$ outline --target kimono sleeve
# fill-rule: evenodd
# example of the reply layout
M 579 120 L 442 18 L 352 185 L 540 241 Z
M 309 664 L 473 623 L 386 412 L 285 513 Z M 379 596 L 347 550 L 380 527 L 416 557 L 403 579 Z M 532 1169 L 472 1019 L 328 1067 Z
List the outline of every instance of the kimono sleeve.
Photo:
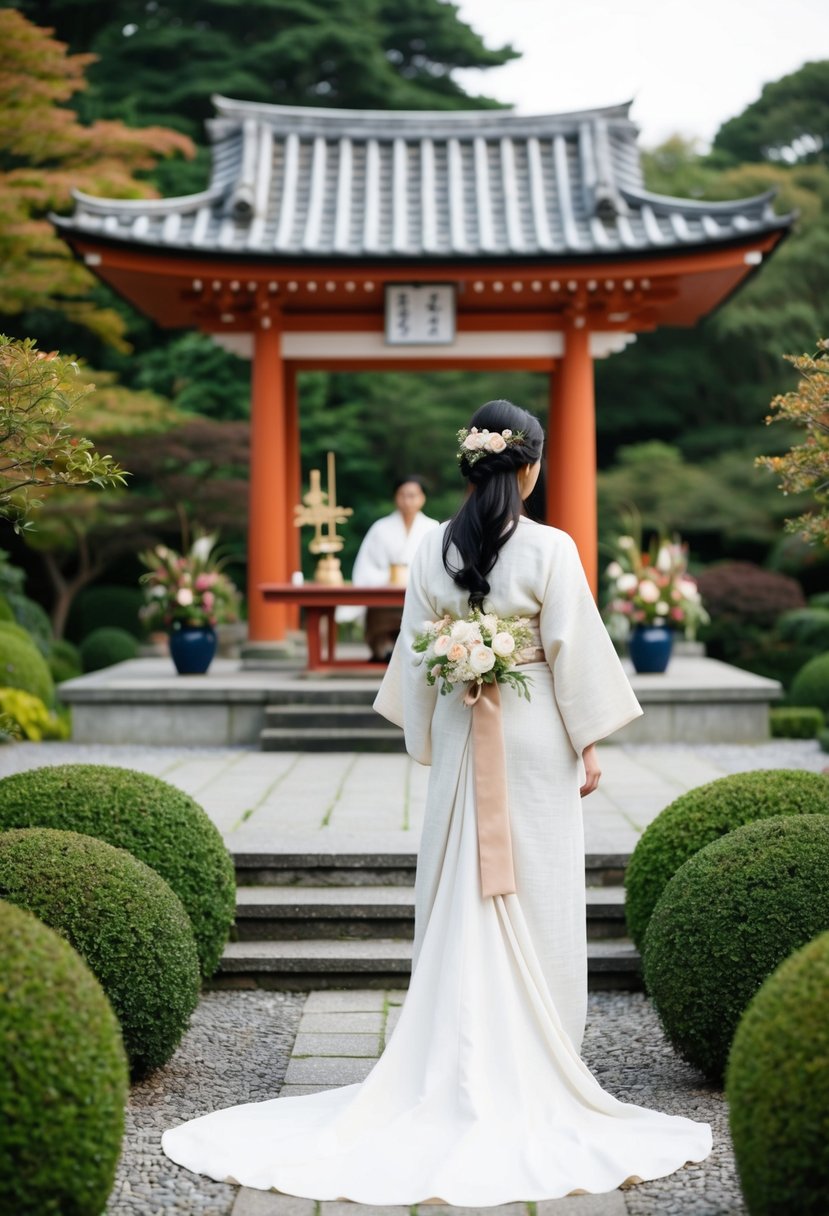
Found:
M 412 643 L 416 635 L 423 630 L 426 621 L 436 619 L 437 614 L 423 584 L 428 564 L 428 552 L 431 548 L 428 536 L 418 549 L 411 568 L 405 595 L 401 628 L 386 673 L 372 707 L 390 721 L 404 729 L 407 752 L 418 762 L 425 765 L 431 765 L 431 725 L 438 689 L 427 684 L 422 656 L 412 651 Z
M 556 702 L 574 751 L 580 756 L 585 747 L 610 735 L 643 714 L 604 625 L 587 582 L 575 544 L 566 533 L 559 533 L 540 613 L 540 629 L 543 648 L 553 674 Z

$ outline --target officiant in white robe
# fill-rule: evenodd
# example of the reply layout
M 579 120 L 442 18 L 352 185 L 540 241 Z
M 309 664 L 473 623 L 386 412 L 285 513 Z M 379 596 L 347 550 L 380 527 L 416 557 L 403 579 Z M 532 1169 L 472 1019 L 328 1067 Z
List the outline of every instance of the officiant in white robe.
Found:
M 372 524 L 365 536 L 357 554 L 352 571 L 352 582 L 355 586 L 370 587 L 389 586 L 392 582 L 405 583 L 406 573 L 424 536 L 438 525 L 438 521 L 423 514 L 426 498 L 423 483 L 418 476 L 410 475 L 399 480 L 394 487 L 395 510 Z M 337 609 L 337 622 L 362 620 L 365 634 L 374 661 L 386 661 L 390 655 L 400 628 L 402 611 L 394 608 L 374 608 L 364 609 L 346 606 Z M 397 578 L 392 577 L 393 567 Z

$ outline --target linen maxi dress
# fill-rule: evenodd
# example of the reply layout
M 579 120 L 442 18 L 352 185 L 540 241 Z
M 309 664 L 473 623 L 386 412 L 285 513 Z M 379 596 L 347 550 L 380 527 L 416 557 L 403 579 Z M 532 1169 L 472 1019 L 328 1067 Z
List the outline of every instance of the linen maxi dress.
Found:
M 585 880 L 579 783 L 581 751 L 642 713 L 594 605 L 572 540 L 562 532 L 523 519 L 498 556 L 484 608 L 500 615 L 536 617 L 546 659 L 521 668 L 532 680 L 530 704 L 509 687 L 502 687 L 502 713 L 517 894 L 481 898 L 469 707 L 462 705 L 463 688 L 443 697 L 428 686 L 410 642 L 426 620 L 468 614 L 467 596 L 445 572 L 441 558 L 442 527 L 424 538 L 411 571 L 400 638 L 374 707 L 405 728 L 407 749 L 416 760 L 432 766 L 417 874 L 414 972 L 399 1022 L 383 1055 L 363 1083 L 312 1095 L 241 1105 L 203 1116 L 163 1133 L 163 1149 L 174 1161 L 213 1178 L 320 1200 L 343 1198 L 370 1204 L 410 1205 L 433 1198 L 458 1206 L 479 1207 L 614 1189 L 627 1180 L 659 1178 L 710 1153 L 709 1126 L 622 1103 L 603 1091 L 579 1058 L 586 1008 Z

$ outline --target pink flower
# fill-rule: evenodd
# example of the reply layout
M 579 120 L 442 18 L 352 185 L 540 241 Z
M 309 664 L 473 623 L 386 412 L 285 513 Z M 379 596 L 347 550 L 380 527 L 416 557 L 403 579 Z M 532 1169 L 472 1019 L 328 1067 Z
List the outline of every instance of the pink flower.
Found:
M 640 598 L 646 603 L 656 603 L 660 598 L 660 589 L 655 583 L 647 579 L 643 579 L 639 584 L 638 593 Z
M 671 619 L 680 622 L 684 620 L 685 615 L 683 610 L 679 607 L 673 607 L 670 612 Z
M 462 661 L 467 655 L 467 650 L 465 646 L 458 642 L 454 642 L 447 651 L 447 658 L 449 662 L 454 663 Z
M 495 453 L 499 453 L 506 449 L 507 444 L 505 439 L 499 433 L 494 433 L 489 436 L 485 446 L 488 451 Z
M 209 612 L 213 609 L 215 602 L 215 595 L 210 591 L 205 591 L 202 597 L 202 603 L 205 611 Z

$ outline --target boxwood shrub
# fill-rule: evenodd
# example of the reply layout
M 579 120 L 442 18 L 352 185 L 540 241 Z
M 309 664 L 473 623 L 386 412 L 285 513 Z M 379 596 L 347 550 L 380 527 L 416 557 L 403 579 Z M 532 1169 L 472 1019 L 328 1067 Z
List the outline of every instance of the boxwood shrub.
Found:
M 138 653 L 138 642 L 132 634 L 118 627 L 102 627 L 92 631 L 80 644 L 79 650 L 85 673 L 97 671 L 120 662 L 135 658 Z
M 668 881 L 684 862 L 705 845 L 746 823 L 776 815 L 829 813 L 829 780 L 821 774 L 792 770 L 761 770 L 727 776 L 688 791 L 664 809 L 646 829 L 636 845 L 626 872 L 626 918 L 631 935 L 641 950 L 650 916 Z
M 216 970 L 235 915 L 235 884 L 233 864 L 219 832 L 202 808 L 184 792 L 154 776 L 118 767 L 78 764 L 43 767 L 0 779 L 0 828 L 45 827 L 75 831 L 93 836 L 127 850 L 159 873 L 179 896 L 192 922 L 203 976 L 208 977 Z
M 118 1018 L 133 1077 L 140 1078 L 169 1059 L 186 1030 L 200 993 L 198 960 L 190 922 L 179 899 L 160 876 L 129 853 L 86 835 L 43 828 L 0 831 L 0 894 L 10 902 L 28 910 L 66 938 L 87 963 L 105 991 Z
M 734 1033 L 744 1010 L 767 976 L 793 951 L 829 927 L 829 818 L 825 815 L 789 815 L 749 823 L 701 849 L 680 868 L 667 885 L 653 913 L 645 937 L 643 963 L 646 982 L 667 1035 L 681 1055 L 716 1081 L 722 1077 Z
M 64 640 L 58 640 L 52 643 L 48 657 L 48 664 L 55 684 L 74 678 L 82 674 L 83 666 L 79 650 L 71 643 Z
M 776 630 L 781 639 L 811 647 L 816 651 L 829 651 L 829 607 L 811 606 L 785 612 L 776 623 Z
M 19 688 L 31 693 L 50 706 L 54 704 L 54 685 L 47 663 L 30 638 L 19 635 L 12 626 L 0 627 L 0 686 Z
M 829 710 L 829 652 L 814 657 L 802 667 L 795 676 L 786 700 L 790 705 L 817 707 L 825 713 Z
M 773 738 L 811 739 L 816 737 L 825 724 L 825 717 L 823 711 L 817 708 L 805 707 L 779 707 L 770 710 L 770 732 Z
M 16 1216 L 100 1216 L 114 1181 L 120 1149 L 128 1089 L 128 1069 L 118 1021 L 98 981 L 70 944 L 28 912 L 0 900 L 0 1177 L 2 1181 L 1 1211 Z
M 825 1216 L 829 1191 L 829 1029 L 829 933 L 824 933 L 791 956 L 769 977 L 749 1005 L 737 1028 L 729 1059 L 726 1080 L 730 1125 L 742 1190 L 751 1216 L 774 1216 L 789 1212 L 804 1216 Z

